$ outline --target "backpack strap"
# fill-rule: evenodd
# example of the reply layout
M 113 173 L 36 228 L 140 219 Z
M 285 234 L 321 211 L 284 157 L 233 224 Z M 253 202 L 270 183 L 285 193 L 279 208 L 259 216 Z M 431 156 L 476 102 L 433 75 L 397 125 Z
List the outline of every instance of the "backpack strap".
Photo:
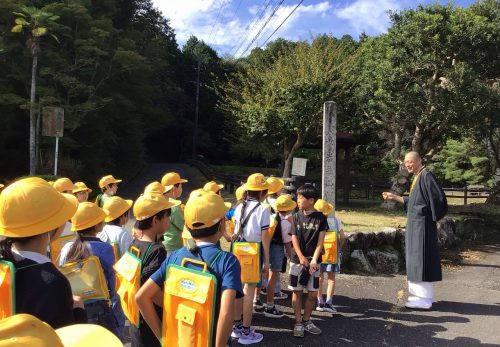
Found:
M 252 214 L 260 205 L 260 203 L 258 201 L 257 203 L 249 212 L 246 216 L 243 221 L 239 227 L 238 234 L 237 232 L 236 239 L 238 239 L 239 238 L 248 222 Z M 243 215 L 245 211 L 244 212 L 242 208 L 242 215 Z

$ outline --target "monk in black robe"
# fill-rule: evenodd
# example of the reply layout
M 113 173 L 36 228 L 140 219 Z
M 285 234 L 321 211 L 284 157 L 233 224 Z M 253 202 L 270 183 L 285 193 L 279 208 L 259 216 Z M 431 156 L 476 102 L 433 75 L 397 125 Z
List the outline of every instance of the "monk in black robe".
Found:
M 409 197 L 403 197 L 387 192 L 383 192 L 384 199 L 397 201 L 403 204 L 407 214 L 407 221 L 405 238 L 406 267 L 409 289 L 409 298 L 405 306 L 409 308 L 424 309 L 430 309 L 433 302 L 433 289 L 432 282 L 441 281 L 442 275 L 437 234 L 437 227 L 436 222 L 443 218 L 447 211 L 447 201 L 444 193 L 433 174 L 423 166 L 420 155 L 416 152 L 409 152 L 405 157 L 405 168 L 414 175 Z

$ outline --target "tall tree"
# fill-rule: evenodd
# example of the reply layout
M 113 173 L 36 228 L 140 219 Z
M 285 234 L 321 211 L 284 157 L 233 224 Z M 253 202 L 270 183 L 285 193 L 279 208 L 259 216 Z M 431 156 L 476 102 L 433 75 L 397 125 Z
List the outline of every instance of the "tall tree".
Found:
M 251 56 L 248 63 L 243 65 L 243 69 L 229 77 L 225 84 L 219 88 L 218 92 L 221 99 L 219 106 L 229 114 L 233 115 L 242 128 L 255 139 L 272 143 L 282 148 L 282 168 L 284 177 L 290 177 L 294 153 L 314 131 L 318 131 L 318 126 L 321 122 L 322 107 L 324 102 L 335 98 L 344 89 L 348 89 L 350 84 L 353 55 L 334 39 L 326 36 L 319 36 L 310 44 L 303 42 L 295 43 L 293 48 L 285 50 L 287 54 L 280 54 L 275 58 L 264 55 L 256 60 Z
M 18 16 L 15 20 L 15 24 L 10 31 L 17 33 L 23 33 L 27 38 L 26 45 L 30 52 L 32 57 L 31 76 L 30 109 L 30 132 L 29 147 L 30 169 L 30 175 L 36 174 L 37 164 L 36 146 L 37 140 L 37 129 L 36 104 L 36 79 L 38 63 L 38 57 L 40 53 L 40 39 L 48 33 L 49 29 L 59 17 L 51 13 L 35 7 L 21 6 L 18 12 L 13 12 L 14 15 Z M 57 40 L 56 36 L 50 35 Z

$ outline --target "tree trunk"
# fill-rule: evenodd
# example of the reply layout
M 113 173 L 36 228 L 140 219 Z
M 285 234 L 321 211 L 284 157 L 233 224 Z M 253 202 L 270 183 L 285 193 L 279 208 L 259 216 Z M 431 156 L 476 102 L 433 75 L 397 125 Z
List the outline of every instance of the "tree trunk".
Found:
M 30 102 L 30 129 L 29 146 L 30 168 L 30 175 L 36 175 L 36 113 L 35 106 L 36 96 L 36 82 L 37 60 L 37 53 L 33 54 L 32 69 L 31 89 Z
M 298 133 L 291 136 L 284 141 L 284 145 L 283 160 L 284 158 L 283 177 L 286 178 L 290 178 L 292 169 L 293 159 L 294 154 L 296 150 L 300 148 L 303 143 L 305 137 L 304 134 Z
M 494 129 L 489 135 L 487 139 L 487 151 L 490 162 L 491 173 L 493 178 L 494 183 L 489 196 L 486 201 L 486 203 L 500 205 L 500 160 L 498 148 L 496 147 L 494 137 L 498 129 Z

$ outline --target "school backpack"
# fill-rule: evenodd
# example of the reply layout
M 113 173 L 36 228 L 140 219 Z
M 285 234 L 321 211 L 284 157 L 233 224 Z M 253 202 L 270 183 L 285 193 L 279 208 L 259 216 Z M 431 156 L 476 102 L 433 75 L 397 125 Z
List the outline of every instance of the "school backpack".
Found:
M 90 256 L 90 257 L 74 262 L 64 264 L 63 266 L 59 268 L 60 272 L 67 278 L 70 283 L 73 295 L 80 296 L 84 303 L 90 300 L 109 300 L 110 297 L 105 276 L 100 262 L 98 256 Z
M 152 242 L 148 247 L 143 257 L 141 257 L 140 250 L 136 247 L 132 246 L 129 251 L 124 254 L 115 264 L 114 267 L 116 274 L 116 289 L 121 301 L 121 306 L 126 317 L 132 324 L 138 328 L 140 325 L 140 313 L 135 300 L 135 296 L 139 290 L 141 283 L 142 263 L 147 256 L 153 244 Z
M 166 278 L 164 286 L 164 304 L 161 341 L 163 346 L 196 347 L 212 347 L 214 342 L 218 279 L 212 268 L 223 251 L 219 250 L 208 264 L 199 253 L 200 260 L 187 257 L 183 258 L 181 265 L 169 264 L 166 269 Z M 200 269 L 185 267 L 189 263 L 196 266 Z M 189 243 L 186 248 L 190 249 Z
M 33 266 L 39 265 L 38 263 L 29 265 L 22 267 L 16 268 L 12 262 L 5 260 L 0 260 L 0 320 L 11 316 L 16 314 L 15 282 L 15 278 L 16 272 L 22 269 L 27 268 Z
M 335 229 L 327 231 L 325 235 L 323 249 L 324 247 L 324 253 L 322 257 L 322 263 L 327 264 L 332 264 L 336 265 L 339 264 L 339 258 L 338 239 L 339 227 L 337 219 L 333 218 L 335 222 Z

